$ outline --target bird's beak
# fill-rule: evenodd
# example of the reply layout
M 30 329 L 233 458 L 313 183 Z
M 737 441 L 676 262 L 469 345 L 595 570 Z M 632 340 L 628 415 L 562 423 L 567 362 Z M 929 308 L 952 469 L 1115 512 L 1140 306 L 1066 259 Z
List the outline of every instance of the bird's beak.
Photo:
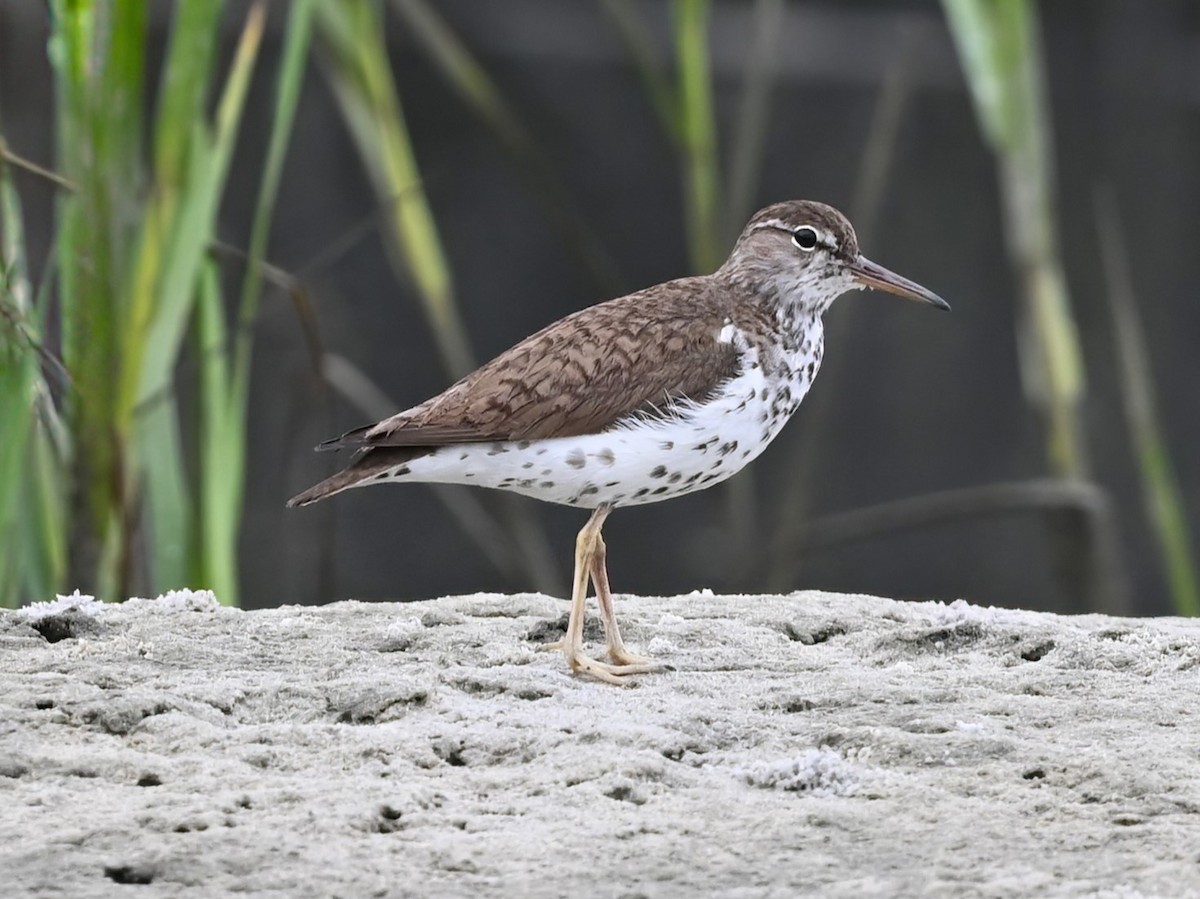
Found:
M 909 299 L 925 303 L 945 311 L 951 308 L 947 302 L 929 290 L 859 255 L 849 266 L 851 272 L 856 281 L 863 286 L 888 292 Z

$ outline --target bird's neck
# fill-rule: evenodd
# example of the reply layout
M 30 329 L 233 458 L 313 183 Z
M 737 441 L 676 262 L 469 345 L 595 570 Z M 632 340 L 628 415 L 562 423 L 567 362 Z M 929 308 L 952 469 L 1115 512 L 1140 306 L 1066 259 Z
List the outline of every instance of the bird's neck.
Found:
M 809 274 L 784 271 L 763 261 L 757 264 L 755 260 L 739 260 L 735 266 L 732 260 L 714 274 L 738 295 L 751 296 L 761 306 L 776 309 L 780 321 L 785 319 L 800 325 L 815 320 L 819 328 L 821 315 L 827 310 L 837 296 L 847 288 L 840 283 L 834 284 Z

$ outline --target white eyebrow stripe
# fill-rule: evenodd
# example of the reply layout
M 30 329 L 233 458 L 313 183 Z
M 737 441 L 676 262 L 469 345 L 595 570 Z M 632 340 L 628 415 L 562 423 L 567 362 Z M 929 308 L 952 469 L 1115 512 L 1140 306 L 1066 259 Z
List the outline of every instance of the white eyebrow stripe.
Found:
M 770 228 L 785 231 L 793 235 L 799 227 L 810 227 L 817 233 L 819 240 L 826 248 L 836 251 L 838 248 L 838 244 L 831 231 L 824 230 L 814 225 L 806 225 L 796 226 L 777 218 L 771 218 L 759 223 L 755 228 Z

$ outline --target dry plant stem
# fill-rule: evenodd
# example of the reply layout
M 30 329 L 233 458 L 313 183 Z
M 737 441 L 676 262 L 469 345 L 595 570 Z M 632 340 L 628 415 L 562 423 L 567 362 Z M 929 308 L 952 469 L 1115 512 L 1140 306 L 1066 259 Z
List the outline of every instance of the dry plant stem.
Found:
M 0 160 L 15 167 L 26 171 L 52 183 L 62 189 L 72 192 L 77 190 L 76 185 L 69 179 L 50 169 L 33 162 L 13 152 L 4 140 L 0 137 Z
M 817 482 L 821 457 L 819 436 L 841 399 L 840 381 L 835 378 L 811 391 L 806 398 L 804 414 L 808 427 L 795 429 L 792 444 L 799 463 L 794 464 L 777 511 L 778 521 L 773 553 L 769 548 L 764 554 L 768 563 L 767 588 L 780 593 L 792 588 L 797 572 L 793 549 L 812 508 L 811 486 Z M 905 110 L 912 95 L 914 69 L 924 40 L 924 32 L 913 29 L 904 32 L 902 50 L 884 78 L 874 107 L 855 191 L 854 219 L 866 223 L 858 231 L 860 242 L 870 243 L 873 224 L 877 219 Z M 826 354 L 831 358 L 841 358 L 852 341 L 859 319 L 857 304 L 843 300 L 832 324 L 825 332 Z
M 766 137 L 770 124 L 770 98 L 776 72 L 776 57 L 785 9 L 784 0 L 755 0 L 753 34 L 748 45 L 728 173 L 723 235 L 726 244 L 730 246 L 754 207 L 755 193 L 758 187 Z
M 1180 489 L 1156 407 L 1153 371 L 1135 295 L 1126 238 L 1122 231 L 1115 195 L 1110 186 L 1095 190 L 1095 208 L 1110 306 L 1123 405 L 1128 431 L 1138 463 L 1145 513 L 1154 532 L 1164 574 L 1176 612 L 1183 615 L 1200 616 L 1200 581 L 1192 551 L 1192 538 Z
M 994 516 L 1032 513 L 1073 517 L 1083 525 L 1078 529 L 1087 550 L 1087 576 L 1081 592 L 1092 604 L 1089 608 L 1112 614 L 1124 614 L 1129 606 L 1128 580 L 1122 565 L 1112 505 L 1107 492 L 1092 483 L 1068 479 L 1039 479 L 1027 481 L 1001 483 L 941 492 L 878 505 L 819 518 L 808 523 L 786 548 L 793 555 L 825 549 L 898 531 Z
M 942 0 L 983 132 L 997 159 L 1006 242 L 1020 290 L 1017 299 L 1019 361 L 1026 401 L 1040 418 L 1045 432 L 1047 462 L 1052 473 L 1061 477 L 1083 479 L 1088 476 L 1088 462 L 1081 408 L 1085 388 L 1082 355 L 1058 247 L 1053 149 L 1036 7 L 1030 0 Z M 1080 546 L 1069 521 L 1050 514 L 1046 520 L 1055 556 L 1055 572 L 1063 592 L 1079 600 L 1079 585 L 1087 580 L 1088 557 L 1096 552 Z

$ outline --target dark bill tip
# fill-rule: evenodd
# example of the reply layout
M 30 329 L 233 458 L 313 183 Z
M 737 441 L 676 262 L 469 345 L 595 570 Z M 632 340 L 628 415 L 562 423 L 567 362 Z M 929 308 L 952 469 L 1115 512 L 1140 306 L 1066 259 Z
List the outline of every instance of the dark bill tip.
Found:
M 951 307 L 946 301 L 931 291 L 859 255 L 850 268 L 857 282 L 865 287 L 885 291 L 904 298 L 924 303 L 944 311 L 950 311 Z

